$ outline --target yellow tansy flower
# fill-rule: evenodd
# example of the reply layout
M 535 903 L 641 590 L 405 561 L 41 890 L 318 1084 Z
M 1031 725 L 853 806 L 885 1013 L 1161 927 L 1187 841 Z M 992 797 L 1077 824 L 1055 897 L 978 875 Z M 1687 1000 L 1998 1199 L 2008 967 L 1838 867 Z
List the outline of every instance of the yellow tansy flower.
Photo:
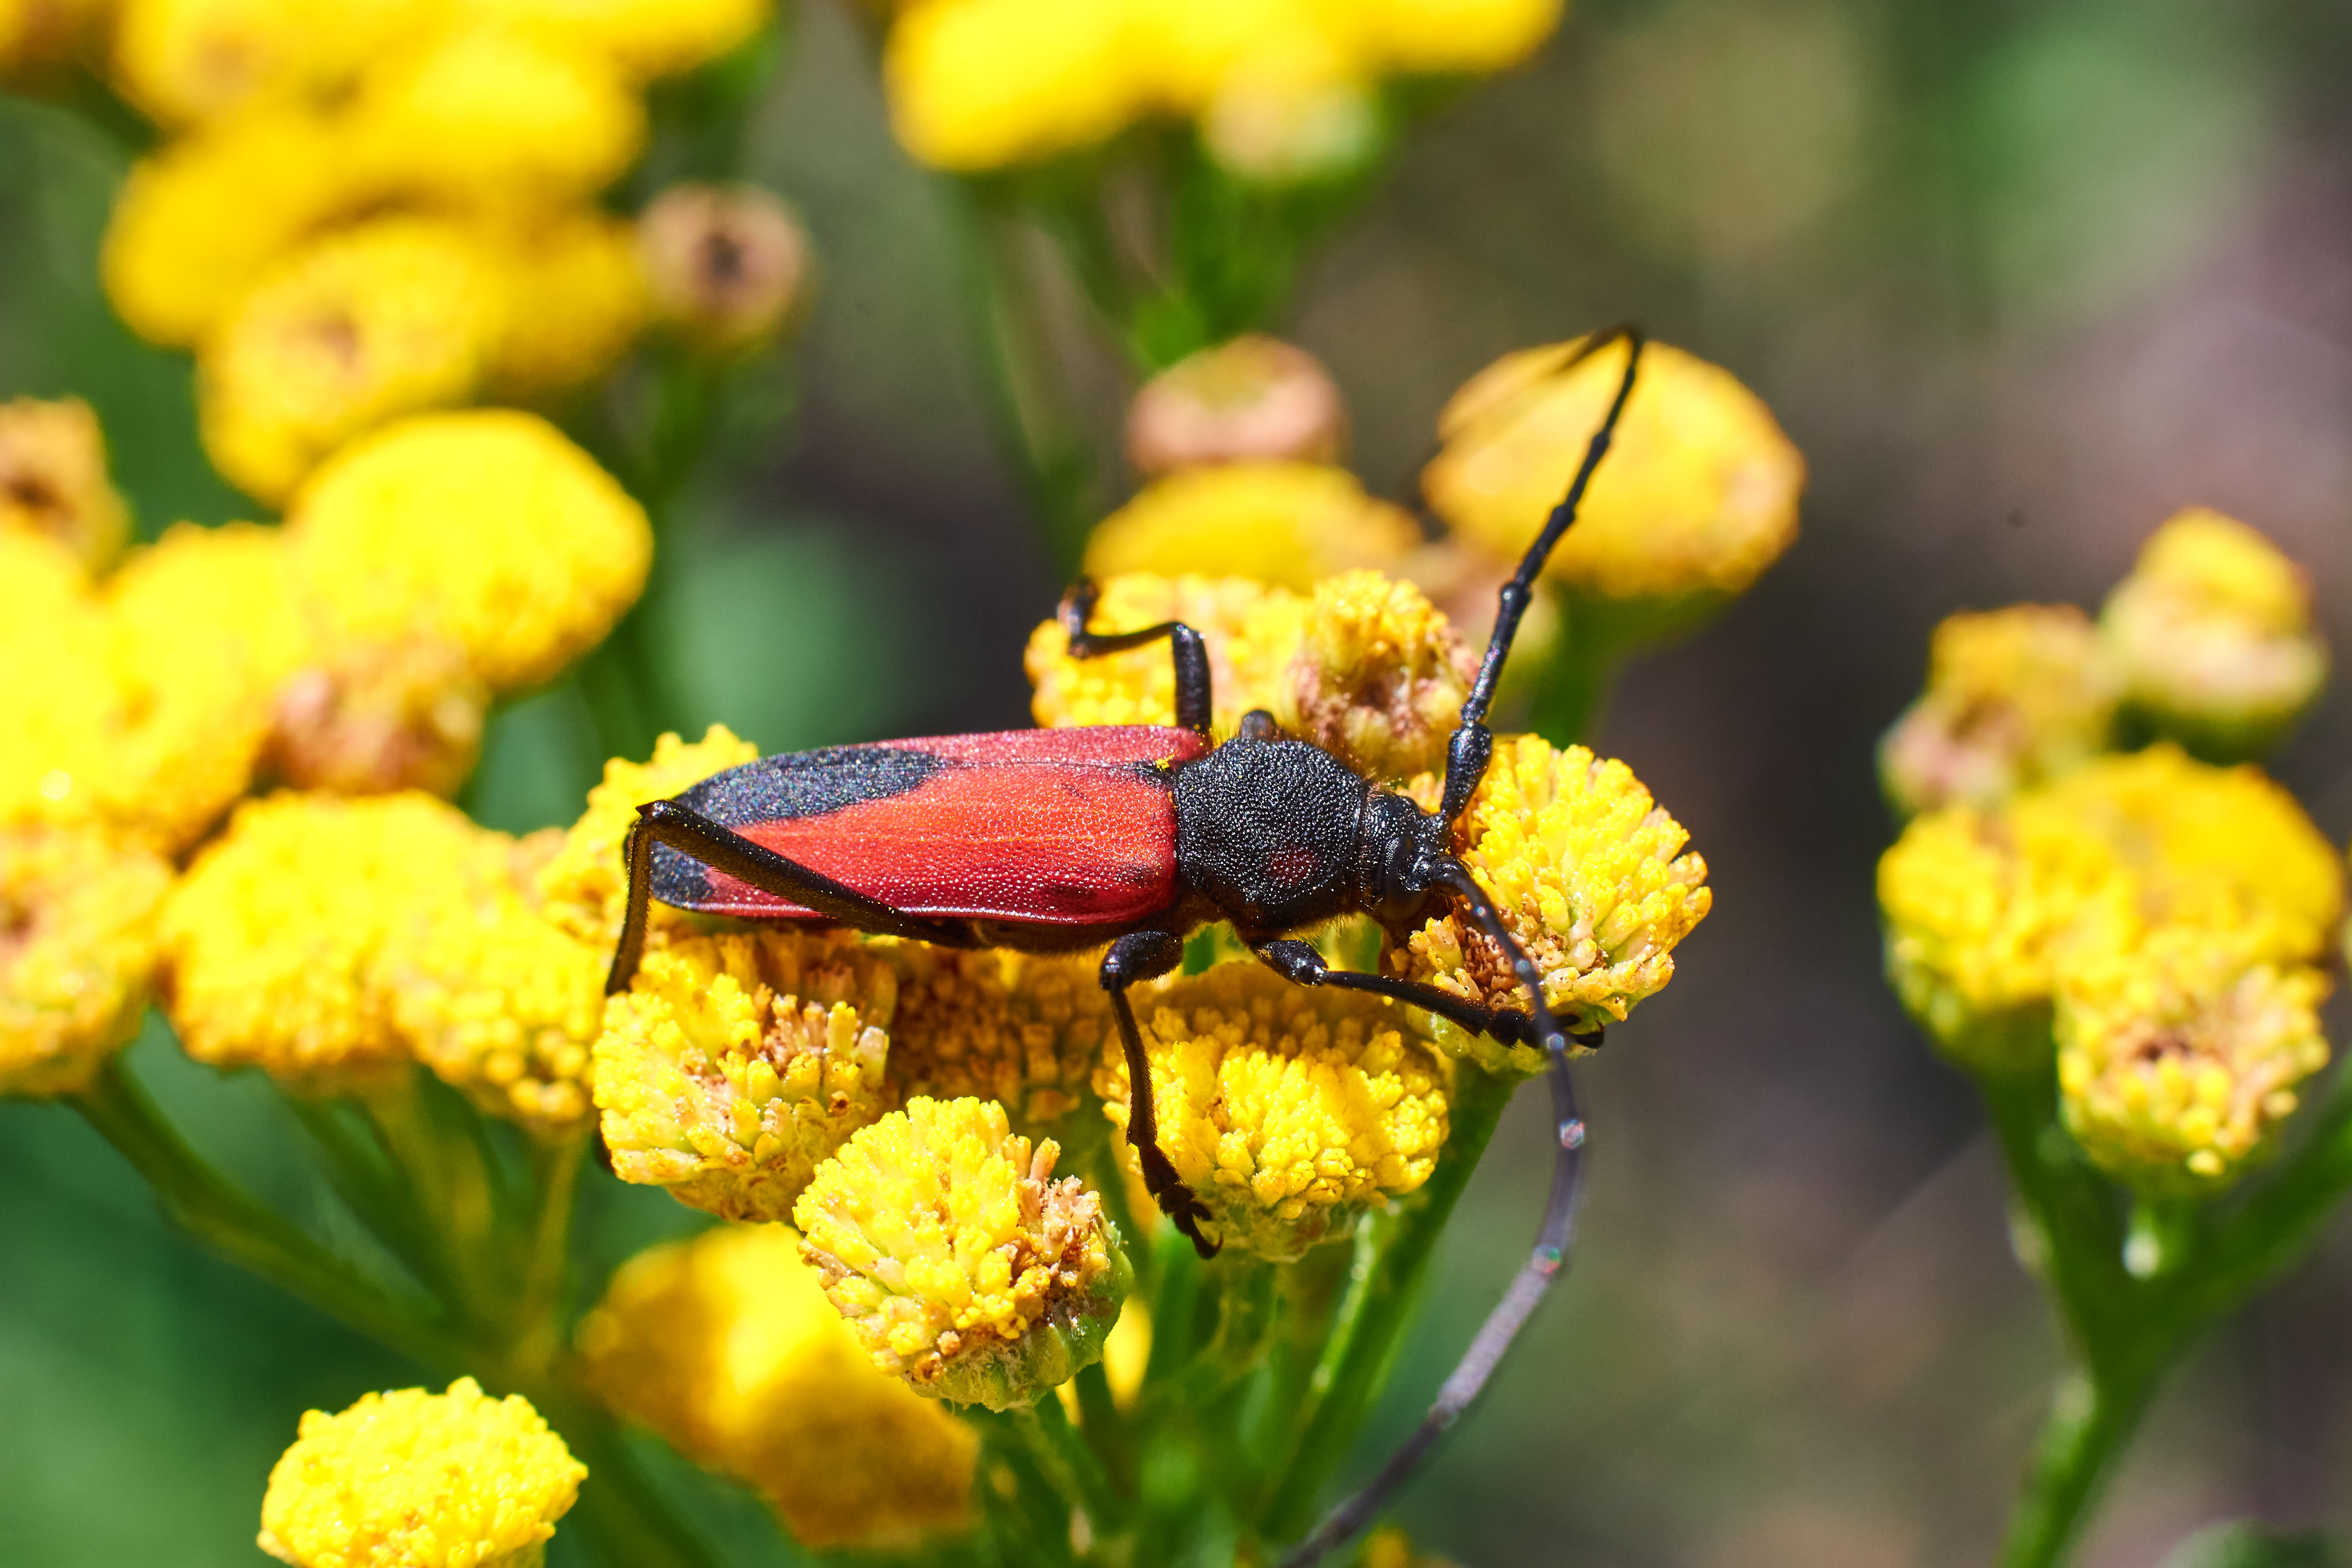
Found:
M 1353 475 L 1337 467 L 1307 462 L 1249 461 L 1185 468 L 1155 482 L 1097 526 L 1086 548 L 1086 570 L 1099 579 L 1134 572 L 1246 577 L 1307 593 L 1318 580 L 1355 567 L 1391 565 L 1422 543 L 1419 529 L 1402 510 L 1368 495 Z
M 121 689 L 112 675 L 108 620 L 89 589 L 87 570 L 64 543 L 46 535 L 0 529 L 0 581 L 7 584 L 8 613 L 0 616 L 0 822 L 107 822 L 109 808 L 120 804 L 122 768 L 113 742 L 122 716 Z
M 2079 955 L 2063 973 L 2056 993 L 2055 1026 L 2063 1110 L 2067 1127 L 2092 1160 L 2134 1187 L 2154 1195 L 2207 1193 L 2230 1184 L 2273 1143 L 2277 1129 L 2298 1106 L 2297 1085 L 2326 1065 L 2329 1051 L 2315 1012 L 2331 987 L 2325 972 L 2305 964 L 2280 965 L 2252 954 L 2244 932 L 2177 924 L 2160 927 L 2129 947 Z
M 967 952 L 906 942 L 879 945 L 898 973 L 898 999 L 890 1028 L 889 1079 L 902 1094 L 947 1099 L 975 1097 L 997 1100 L 1024 1130 L 1042 1126 L 1075 1110 L 1114 1033 L 1108 998 L 1098 981 L 1099 960 L 1092 954 L 1073 958 L 1043 957 L 997 950 Z
M 0 529 L 42 533 L 60 542 L 93 571 L 110 565 L 121 550 L 129 534 L 129 511 L 109 480 L 104 438 L 94 413 L 79 398 L 47 402 L 22 397 L 0 405 Z
M 1298 595 L 1244 579 L 1129 574 L 1104 580 L 1090 627 L 1107 633 L 1180 619 L 1202 632 L 1207 647 L 1216 707 L 1212 724 L 1221 733 L 1232 734 L 1244 711 L 1277 703 L 1303 637 L 1307 601 Z M 1173 664 L 1164 643 L 1084 661 L 1068 658 L 1066 636 L 1056 620 L 1039 625 L 1024 651 L 1024 666 L 1035 689 L 1032 710 L 1040 726 L 1172 723 L 1174 711 Z
M 2326 679 L 2328 655 L 2312 619 L 2309 584 L 2301 570 L 2252 528 L 2210 509 L 2189 509 L 2172 517 L 2149 538 L 2134 570 L 2107 599 L 2099 622 L 2102 639 L 2120 673 L 2134 717 L 2154 730 L 2223 761 L 2263 751 L 2295 723 L 2316 698 Z
M 462 648 L 438 640 L 413 640 L 389 645 L 353 643 L 322 647 L 278 689 L 265 771 L 289 786 L 352 795 L 385 793 L 412 788 L 452 796 L 470 773 L 478 753 L 491 693 L 471 669 Z
M 2075 606 L 2024 605 L 1990 612 L 1950 616 L 1937 627 L 1931 641 L 1927 688 L 1880 742 L 1880 773 L 1889 797 L 1906 815 L 1958 802 L 1994 805 L 2018 789 L 2063 773 L 2105 750 L 2113 727 L 2116 683 L 2087 619 Z
M 772 13 L 772 0 L 480 0 L 477 11 L 500 25 L 551 38 L 608 58 L 634 78 L 651 78 L 686 70 L 714 58 L 747 42 Z
M 324 96 L 345 88 L 379 51 L 425 25 L 441 7 L 439 0 L 121 0 L 113 33 L 115 77 L 127 97 L 156 121 L 170 125 L 209 120 L 257 97 L 308 93 Z
M 514 410 L 480 410 L 411 416 L 360 440 L 320 468 L 297 496 L 287 524 L 305 591 L 341 636 L 387 642 L 422 635 L 445 638 L 465 647 L 476 672 L 496 690 L 513 690 L 541 683 L 604 637 L 642 590 L 650 562 L 653 535 L 644 510 L 585 454 L 542 418 Z
M 659 736 L 650 761 L 643 764 L 614 758 L 607 763 L 602 782 L 590 790 L 584 813 L 567 832 L 562 844 L 540 874 L 541 893 L 549 916 L 576 936 L 609 950 L 617 941 L 628 892 L 623 844 L 642 804 L 676 795 L 704 778 L 758 758 L 757 748 L 714 723 L 700 742 L 684 742 L 675 732 Z M 649 907 L 649 920 L 656 929 L 686 918 L 656 903 Z
M 580 385 L 604 374 L 623 359 L 649 320 L 648 283 L 632 225 L 599 215 L 580 213 L 503 237 L 496 251 L 502 296 L 499 328 L 489 354 L 493 384 L 503 392 L 528 397 Z
M 155 910 L 171 885 L 172 869 L 157 857 L 87 828 L 0 828 L 0 1094 L 51 1095 L 78 1089 L 136 1031 L 145 1007 L 155 955 Z
M 807 1549 L 904 1549 L 970 1524 L 979 1439 L 971 1426 L 873 1366 L 865 1350 L 828 1301 L 814 1271 L 801 1259 L 798 1235 L 782 1226 L 726 1226 L 639 1254 L 616 1271 L 601 1304 L 581 1323 L 578 1339 L 589 1381 L 616 1410 L 656 1430 L 690 1458 L 740 1478 L 766 1496 L 797 1543 Z
M 278 1560 L 305 1568 L 532 1568 L 588 1473 L 521 1395 L 491 1400 L 472 1378 L 460 1378 L 440 1395 L 418 1388 L 368 1394 L 339 1415 L 312 1410 L 302 1416 L 298 1440 L 274 1466 L 262 1510 L 261 1548 Z
M 893 1099 L 884 1075 L 897 983 L 887 960 L 852 935 L 769 929 L 738 934 L 678 936 L 649 947 L 628 992 L 610 999 L 594 1052 L 594 1094 L 614 1172 L 626 1181 L 663 1185 L 679 1201 L 733 1219 L 771 1220 L 787 1215 L 821 1161 L 886 1110 Z
M 1336 462 L 1346 441 L 1347 419 L 1338 388 L 1319 361 L 1300 347 L 1259 334 L 1245 334 L 1194 353 L 1152 377 L 1137 394 L 1129 409 L 1126 429 L 1127 456 L 1140 472 L 1155 475 L 1202 465 L 1242 461 L 1275 461 L 1325 465 Z M 1177 571 L 1203 563 L 1179 561 Z
M 891 27 L 882 63 L 898 140 L 919 160 L 940 168 L 980 170 L 1045 156 L 1107 138 L 1141 113 L 1152 89 L 1145 53 L 1150 46 L 1135 5 L 1120 0 L 1078 5 L 1045 0 L 927 0 L 906 8 Z
M 858 1133 L 820 1169 L 793 1210 L 806 1258 L 822 1274 L 826 1294 L 881 1369 L 902 1375 L 919 1392 L 999 1410 L 1024 1405 L 1095 1360 L 1131 1285 L 1132 1271 L 1095 1194 L 1076 1177 L 1051 1179 L 1059 1146 L 1012 1135 L 1002 1106 L 972 1099 L 941 1101 L 920 1097 Z
M 460 226 L 434 218 L 392 217 L 331 233 L 297 250 L 267 274 L 209 331 L 199 351 L 200 410 L 206 449 L 226 478 L 265 502 L 280 503 L 319 462 L 357 435 L 400 415 L 467 401 L 483 379 L 504 321 L 503 283 L 490 252 Z
M 1566 1026 L 1582 1029 L 1623 1020 L 1633 1005 L 1662 989 L 1675 974 L 1673 950 L 1708 913 L 1713 904 L 1704 858 L 1684 849 L 1689 836 L 1622 762 L 1599 759 L 1581 745 L 1557 750 L 1536 735 L 1500 739 L 1484 780 L 1454 829 L 1455 847 L 1541 974 L 1547 1004 Z M 1470 921 L 1450 908 L 1427 921 L 1390 960 L 1397 972 L 1477 1003 L 1524 1010 L 1525 1001 L 1504 955 Z M 1493 1070 L 1535 1071 L 1543 1058 L 1533 1046 L 1505 1046 L 1432 1017 L 1433 1037 L 1441 1048 Z M 1436 808 L 1443 777 L 1423 775 L 1407 791 L 1426 809 Z
M 1416 1190 L 1433 1171 L 1447 1132 L 1448 1064 L 1423 1042 L 1404 1032 L 1405 1014 L 1381 999 L 1342 991 L 1305 991 L 1256 963 L 1227 963 L 1138 997 L 1162 1150 L 1212 1215 L 1212 1235 L 1229 1247 L 1274 1260 L 1292 1260 L 1318 1243 L 1346 1235 L 1365 1207 Z M 1122 1054 L 1107 1055 L 1097 1079 L 1125 1163 L 1135 1167 L 1135 1151 L 1124 1141 L 1132 1089 Z
M 113 0 L 0 0 L 0 81 L 33 78 L 69 61 L 106 16 Z
M 1576 523 L 1551 555 L 1545 574 L 1591 601 L 1614 605 L 1633 633 L 1685 617 L 1746 590 L 1795 540 L 1805 464 L 1760 400 L 1727 372 L 1671 346 L 1653 342 L 1643 352 L 1639 377 L 1607 457 L 1591 479 Z M 1440 416 L 1441 452 L 1423 472 L 1423 489 L 1434 509 L 1465 536 L 1502 559 L 1517 559 L 1561 500 L 1622 380 L 1627 349 L 1612 344 L 1570 365 L 1580 341 L 1507 354 L 1461 387 Z

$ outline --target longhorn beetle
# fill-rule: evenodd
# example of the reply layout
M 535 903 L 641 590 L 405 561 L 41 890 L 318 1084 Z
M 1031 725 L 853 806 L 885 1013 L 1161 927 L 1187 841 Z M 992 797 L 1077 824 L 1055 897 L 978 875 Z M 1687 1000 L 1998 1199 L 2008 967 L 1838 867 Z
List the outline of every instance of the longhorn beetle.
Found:
M 1538 572 L 1570 523 L 1633 391 L 1644 338 L 1623 326 L 1584 340 L 1568 363 L 1623 340 L 1630 350 L 1621 383 L 1569 489 L 1501 593 L 1494 632 L 1450 740 L 1439 812 L 1373 785 L 1317 745 L 1280 736 L 1270 714 L 1251 710 L 1232 740 L 1213 744 L 1211 670 L 1201 633 L 1180 621 L 1108 635 L 1087 630 L 1097 590 L 1082 580 L 1059 606 L 1072 658 L 1096 658 L 1168 639 L 1174 662 L 1176 725 L 1084 727 L 878 742 L 762 757 L 641 807 L 625 842 L 629 897 L 605 991 L 625 991 L 641 959 L 649 901 L 731 916 L 823 921 L 952 947 L 1069 953 L 1108 945 L 1100 967 L 1132 1085 L 1128 1135 L 1151 1196 L 1205 1258 L 1218 1247 L 1199 1226 L 1209 1215 L 1159 1147 L 1149 1067 L 1128 988 L 1176 969 L 1190 931 L 1223 918 L 1269 967 L 1296 983 L 1374 992 L 1510 1043 L 1538 1042 L 1547 1052 L 1559 1148 L 1538 1247 L 1413 1437 L 1364 1493 L 1335 1511 L 1284 1563 L 1305 1563 L 1354 1532 L 1477 1391 L 1557 1272 L 1572 1229 L 1584 1128 L 1575 1106 L 1564 1035 L 1543 998 L 1538 973 L 1448 840 L 1487 769 L 1494 741 L 1485 720 Z M 1298 933 L 1360 910 L 1401 938 L 1439 891 L 1453 897 L 1509 958 L 1530 1011 L 1480 1006 L 1422 983 L 1333 968 Z

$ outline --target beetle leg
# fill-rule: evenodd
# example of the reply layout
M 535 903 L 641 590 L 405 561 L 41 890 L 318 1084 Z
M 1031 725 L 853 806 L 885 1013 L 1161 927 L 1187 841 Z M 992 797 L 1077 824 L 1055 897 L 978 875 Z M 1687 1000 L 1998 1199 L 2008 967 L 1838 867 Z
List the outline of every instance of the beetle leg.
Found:
M 1203 1259 L 1214 1256 L 1222 1245 L 1203 1237 L 1198 1222 L 1210 1216 L 1159 1145 L 1149 1063 L 1127 990 L 1130 984 L 1171 972 L 1182 961 L 1182 942 L 1175 933 L 1164 931 L 1129 931 L 1112 942 L 1100 971 L 1101 984 L 1108 994 L 1130 1079 L 1130 1106 L 1126 1137 L 1137 1152 L 1146 1189 Z
M 654 847 L 661 844 L 760 890 L 791 901 L 854 929 L 952 946 L 973 946 L 971 931 L 962 925 L 913 917 L 788 858 L 675 802 L 665 800 L 642 805 L 625 845 L 629 887 L 624 923 L 605 986 L 607 995 L 626 990 L 641 958 L 650 899 L 651 858 Z
M 1534 1044 L 1536 1037 L 1528 1015 L 1507 1009 L 1485 1007 L 1425 984 L 1391 976 L 1331 968 L 1312 945 L 1300 940 L 1272 942 L 1255 950 L 1260 960 L 1288 980 L 1304 986 L 1328 985 L 1374 994 L 1412 1005 L 1445 1018 L 1473 1034 L 1484 1034 L 1507 1044 Z
M 1100 591 L 1090 578 L 1081 578 L 1065 595 L 1056 616 L 1068 637 L 1068 654 L 1075 658 L 1091 658 L 1143 646 L 1165 637 L 1171 641 L 1174 667 L 1176 725 L 1208 737 L 1213 709 L 1211 674 L 1203 639 L 1197 630 L 1177 620 L 1128 632 L 1110 634 L 1090 632 L 1086 629 Z

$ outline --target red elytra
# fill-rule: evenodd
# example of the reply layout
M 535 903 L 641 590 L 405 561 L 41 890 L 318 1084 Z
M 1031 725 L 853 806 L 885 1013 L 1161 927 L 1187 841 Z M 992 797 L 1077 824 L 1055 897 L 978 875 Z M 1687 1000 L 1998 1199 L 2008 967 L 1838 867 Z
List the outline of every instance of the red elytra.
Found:
M 1098 925 L 1135 921 L 1167 908 L 1176 892 L 1176 816 L 1166 768 L 1206 754 L 1208 743 L 1189 730 L 1161 726 L 1118 726 L 1015 731 L 895 741 L 767 758 L 719 776 L 735 787 L 719 791 L 704 808 L 740 836 L 914 916 L 1016 921 L 1046 925 Z M 706 896 L 683 900 L 683 908 L 744 917 L 815 917 L 815 912 L 709 868 Z M 757 801 L 763 766 L 793 769 L 793 785 L 825 798 L 827 808 L 802 815 L 766 815 Z M 912 754 L 930 763 L 919 778 L 883 763 L 875 752 Z

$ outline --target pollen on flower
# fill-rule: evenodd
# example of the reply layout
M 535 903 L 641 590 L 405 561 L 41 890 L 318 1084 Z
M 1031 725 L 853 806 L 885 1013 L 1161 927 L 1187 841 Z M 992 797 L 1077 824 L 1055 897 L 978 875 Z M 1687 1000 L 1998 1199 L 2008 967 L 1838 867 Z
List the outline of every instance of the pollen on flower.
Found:
M 673 732 L 658 737 L 650 761 L 642 764 L 617 758 L 607 762 L 602 782 L 590 789 L 584 812 L 566 833 L 562 845 L 540 873 L 541 889 L 549 916 L 579 938 L 611 948 L 620 933 L 627 892 L 624 842 L 642 804 L 674 796 L 704 778 L 758 758 L 757 748 L 714 723 L 700 741 L 687 743 Z M 657 903 L 649 907 L 648 919 L 656 930 L 686 918 Z
M 800 1257 L 800 1237 L 784 1226 L 725 1226 L 637 1255 L 617 1270 L 601 1303 L 581 1324 L 578 1342 L 588 1381 L 614 1409 L 658 1432 L 690 1458 L 744 1480 L 764 1496 L 803 1548 L 903 1549 L 970 1524 L 979 1439 L 971 1426 L 879 1369 L 824 1294 L 818 1275 Z
M 609 999 L 593 1055 L 594 1098 L 614 1170 L 625 1181 L 662 1185 L 681 1202 L 732 1219 L 772 1220 L 787 1216 L 821 1162 L 889 1108 L 894 1095 L 885 1075 L 898 980 L 887 958 L 849 933 L 770 930 L 712 936 L 675 935 L 649 946 L 628 992 Z
M 316 470 L 293 501 L 287 530 L 303 587 L 341 636 L 385 643 L 425 635 L 464 647 L 476 673 L 497 691 L 520 689 L 545 680 L 604 636 L 644 588 L 653 539 L 644 509 L 591 458 L 542 418 L 512 409 L 413 416 L 362 438 Z
M 1166 984 L 1138 1001 L 1162 1151 L 1212 1215 L 1212 1233 L 1226 1245 L 1271 1260 L 1293 1260 L 1318 1243 L 1346 1235 L 1367 1206 L 1413 1192 L 1433 1173 L 1447 1132 L 1449 1063 L 1406 1028 L 1405 1014 L 1383 1000 L 1339 990 L 1304 990 L 1255 963 L 1230 963 Z M 1096 1078 L 1106 1114 L 1120 1133 L 1120 1158 L 1133 1168 L 1138 1156 L 1125 1140 L 1132 1089 L 1123 1055 L 1108 1055 Z
M 1420 531 L 1408 513 L 1365 492 L 1356 476 L 1339 467 L 1311 462 L 1260 460 L 1221 463 L 1183 468 L 1159 479 L 1098 524 L 1087 543 L 1086 570 L 1098 580 L 1130 573 L 1244 577 L 1306 593 L 1321 578 L 1359 567 L 1391 565 L 1422 544 Z
M 1292 665 L 1289 700 L 1272 710 L 1286 731 L 1318 744 L 1369 777 L 1396 779 L 1444 767 L 1446 744 L 1475 672 L 1473 657 L 1449 622 L 1416 586 L 1359 570 L 1318 584 L 1307 609 L 1301 645 Z
M 1076 1108 L 1112 1036 L 1111 1015 L 1094 957 L 1040 957 L 999 950 L 963 952 L 908 942 L 881 945 L 898 973 L 897 1005 L 890 1029 L 889 1079 L 902 1095 L 948 1100 L 976 1096 L 1002 1103 L 1014 1124 L 1034 1131 Z
M 124 503 L 109 480 L 104 437 L 92 409 L 79 398 L 47 402 L 21 397 L 0 405 L 0 531 L 15 530 L 44 534 L 65 544 L 84 564 L 97 571 L 110 565 L 128 538 L 129 516 Z
M 1003 1107 L 973 1098 L 942 1101 L 919 1097 L 856 1135 L 820 1169 L 793 1210 L 806 1258 L 822 1275 L 826 1294 L 880 1369 L 904 1377 L 918 1392 L 999 1410 L 1025 1405 L 1102 1356 L 1103 1342 L 1132 1283 L 1132 1271 L 1096 1195 L 1077 1178 L 1052 1179 L 1059 1145 L 1012 1135 Z
M 135 1032 L 145 1007 L 156 954 L 155 911 L 172 884 L 172 868 L 158 857 L 89 828 L 33 827 L 0 828 L 0 1094 L 52 1095 L 77 1089 Z
M 1304 631 L 1307 601 L 1299 595 L 1243 578 L 1169 577 L 1136 573 L 1104 580 L 1090 628 L 1107 633 L 1180 619 L 1203 634 L 1216 705 L 1212 726 L 1221 733 L 1232 734 L 1244 712 L 1283 703 Z M 1173 663 L 1164 643 L 1083 661 L 1068 657 L 1066 635 L 1056 620 L 1047 620 L 1032 634 L 1024 659 L 1034 688 L 1033 712 L 1040 726 L 1172 723 L 1174 712 Z
M 1761 401 L 1727 372 L 1671 346 L 1653 343 L 1643 352 L 1639 376 L 1605 461 L 1593 476 L 1575 524 L 1549 559 L 1545 574 L 1591 597 L 1670 622 L 1745 590 L 1794 542 L 1806 466 Z M 1620 384 L 1628 350 L 1613 344 L 1570 364 L 1580 340 L 1508 354 L 1465 384 L 1440 416 L 1442 451 L 1423 472 L 1423 489 L 1433 508 L 1464 536 L 1502 558 L 1516 558 L 1565 492 Z
M 262 1509 L 261 1550 L 299 1568 L 347 1568 L 360 1563 L 520 1568 L 537 1563 L 557 1521 L 571 1508 L 588 1472 L 524 1397 L 491 1399 L 472 1378 L 460 1378 L 441 1394 L 416 1388 L 367 1395 L 340 1415 L 313 1410 L 303 1415 L 298 1439 L 274 1466 Z
M 2308 710 L 2325 682 L 2328 655 L 2312 619 L 2309 584 L 2300 570 L 2254 529 L 2210 509 L 2189 509 L 2175 515 L 2150 536 L 2133 571 L 2109 596 L 2099 618 L 2102 642 L 2117 667 L 2132 717 L 2157 733 L 2170 735 L 2200 752 L 2225 761 L 2255 754 L 2283 735 Z
M 1598 759 L 1581 745 L 1559 750 L 1532 734 L 1499 741 L 1485 779 L 1454 831 L 1456 851 L 1487 893 L 1541 976 L 1547 1005 L 1570 1027 L 1606 1026 L 1668 984 L 1675 971 L 1673 950 L 1712 910 L 1705 859 L 1684 849 L 1689 836 L 1622 762 Z M 1398 973 L 1482 1005 L 1525 1010 L 1525 998 L 1501 950 L 1460 912 L 1450 909 L 1431 918 L 1389 957 Z M 1432 1016 L 1433 1037 L 1442 1048 L 1492 1070 L 1534 1072 L 1543 1058 L 1531 1045 L 1503 1046 Z M 1407 787 L 1424 809 L 1435 809 L 1443 778 L 1423 774 Z
M 2151 1196 L 2210 1193 L 2229 1184 L 2272 1146 L 2280 1125 L 2298 1106 L 2298 1085 L 2326 1066 L 2330 1053 L 2315 1011 L 2331 987 L 2326 972 L 2307 964 L 2278 964 L 2253 953 L 2244 932 L 2172 923 L 2127 946 L 2097 948 L 2070 963 L 2056 986 L 2055 1027 L 2063 1110 L 2068 1129 L 2094 1163 Z
M 1906 815 L 1958 802 L 1990 805 L 2023 787 L 2063 773 L 2106 749 L 2113 727 L 2117 685 L 2087 617 L 2073 605 L 2022 605 L 1990 612 L 1951 616 L 1937 627 L 1931 642 L 1927 687 L 1880 742 L 1880 768 L 1887 795 Z

